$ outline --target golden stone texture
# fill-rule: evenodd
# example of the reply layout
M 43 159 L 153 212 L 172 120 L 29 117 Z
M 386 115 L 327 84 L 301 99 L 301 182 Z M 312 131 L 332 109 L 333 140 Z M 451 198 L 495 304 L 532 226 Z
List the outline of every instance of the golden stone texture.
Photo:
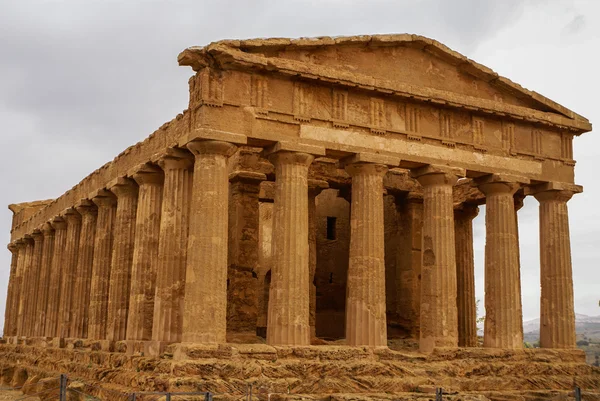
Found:
M 73 376 L 100 379 L 99 386 L 130 393 L 134 390 L 200 390 L 244 393 L 249 382 L 270 393 L 285 393 L 290 400 L 325 396 L 341 400 L 385 393 L 388 399 L 420 399 L 415 394 L 443 385 L 445 391 L 502 399 L 529 397 L 523 391 L 545 391 L 536 398 L 553 398 L 577 385 L 586 389 L 599 388 L 599 372 L 583 365 L 583 354 L 575 349 L 574 302 L 567 201 L 582 188 L 574 184 L 573 138 L 592 130 L 589 120 L 551 100 L 518 85 L 436 41 L 414 34 L 284 39 L 230 40 L 187 49 L 179 55 L 179 63 L 193 68 L 187 109 L 143 140 L 123 152 L 56 199 L 12 204 L 10 266 L 4 336 L 0 341 L 1 376 L 21 385 L 56 373 L 57 366 Z M 541 349 L 524 350 L 517 209 L 530 194 L 540 201 Z M 472 222 L 480 205 L 486 205 L 485 304 L 484 348 L 477 345 Z

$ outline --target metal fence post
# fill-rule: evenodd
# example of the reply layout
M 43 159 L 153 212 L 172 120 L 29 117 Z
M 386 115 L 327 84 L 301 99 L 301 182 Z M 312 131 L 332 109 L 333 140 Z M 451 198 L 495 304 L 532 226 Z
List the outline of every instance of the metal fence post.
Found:
M 436 401 L 442 401 L 442 395 L 443 391 L 442 388 L 436 388 Z
M 59 397 L 60 401 L 66 401 L 67 397 L 67 377 L 65 374 L 61 374 L 60 377 L 60 388 Z
M 577 401 L 581 401 L 581 391 L 580 387 L 576 386 L 578 387 L 575 387 L 575 400 Z
M 211 392 L 206 392 L 205 395 L 205 401 L 211 401 L 213 400 L 213 396 Z
M 171 401 L 171 393 L 169 392 L 167 393 L 166 394 L 166 401 Z

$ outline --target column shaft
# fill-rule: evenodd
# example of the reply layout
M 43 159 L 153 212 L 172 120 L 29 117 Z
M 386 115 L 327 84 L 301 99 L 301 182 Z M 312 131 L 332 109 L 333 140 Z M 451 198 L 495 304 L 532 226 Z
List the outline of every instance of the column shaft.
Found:
M 54 240 L 54 244 L 51 268 L 51 273 L 49 277 L 48 290 L 48 296 L 47 294 L 48 304 L 46 310 L 45 337 L 58 337 L 60 301 L 61 295 L 61 285 L 64 272 L 64 267 L 63 263 L 64 253 L 66 246 L 66 240 L 67 224 L 62 218 L 58 217 L 51 222 L 51 224 L 55 231 Z
M 17 336 L 28 336 L 27 328 L 28 318 L 27 313 L 28 295 L 28 291 L 30 280 L 30 274 L 33 256 L 34 241 L 30 236 L 26 236 L 24 240 L 25 241 L 24 250 L 24 255 L 22 269 L 21 292 L 18 310 L 18 321 Z
M 44 238 L 40 230 L 36 230 L 32 235 L 34 241 L 34 245 L 30 268 L 27 280 L 27 291 L 26 289 L 27 305 L 26 311 L 27 319 L 25 326 L 25 335 L 32 337 L 36 335 L 35 331 L 35 327 L 37 316 L 37 298 L 42 255 L 43 251 Z
M 469 205 L 465 204 L 459 209 L 455 210 L 455 238 L 457 281 L 458 335 L 458 343 L 459 347 L 477 347 L 477 320 L 475 290 L 474 257 L 473 246 L 473 233 L 472 222 L 478 212 L 478 207 L 474 205 Z
M 150 340 L 152 337 L 158 256 L 163 185 L 163 172 L 157 167 L 146 166 L 132 176 L 139 186 L 138 204 L 137 208 L 131 284 L 131 290 L 129 304 L 129 315 L 127 323 L 127 340 Z
M 62 260 L 63 267 L 61 279 L 61 294 L 59 306 L 59 324 L 58 335 L 62 338 L 66 338 L 70 336 L 72 331 L 73 317 L 73 310 L 75 294 L 74 293 L 79 252 L 79 246 L 81 227 L 81 216 L 74 209 L 70 209 L 65 216 L 67 223 L 66 242 Z
M 13 336 L 15 324 L 14 323 L 15 316 L 14 315 L 14 306 L 15 299 L 19 290 L 17 286 L 17 280 L 18 248 L 16 244 L 11 243 L 7 246 L 11 254 L 11 263 L 7 293 L 5 313 L 4 337 Z
M 164 172 L 164 182 L 158 250 L 158 258 L 153 326 L 152 333 L 152 339 L 156 341 L 173 342 L 181 342 L 182 337 L 185 284 L 191 188 L 192 184 L 192 175 L 189 169 L 194 162 L 182 155 L 181 157 L 165 157 L 159 164 Z
M 317 265 L 317 220 L 316 197 L 325 189 L 329 187 L 327 181 L 315 180 L 308 180 L 308 230 L 309 252 L 309 315 L 310 335 L 311 339 L 316 337 L 316 287 L 314 283 Z
M 541 299 L 540 346 L 544 348 L 575 348 L 576 339 L 571 254 L 567 202 L 574 193 L 570 191 L 551 190 L 537 193 L 535 197 L 540 203 L 539 211 L 540 231 L 540 255 Z
M 452 188 L 457 180 L 457 176 L 464 174 L 462 171 L 443 167 L 428 166 L 413 173 L 424 188 L 423 200 L 422 259 L 422 268 L 420 322 L 420 350 L 427 352 L 431 351 L 436 347 L 454 347 L 458 346 L 457 313 L 457 293 L 453 203 Z
M 309 166 L 315 157 L 305 153 L 282 151 L 271 155 L 270 160 L 275 166 L 276 175 L 275 198 L 273 217 L 273 263 L 268 310 L 267 335 L 267 343 L 273 345 L 310 345 L 309 302 L 309 255 L 308 232 L 308 190 L 307 179 Z
M 88 321 L 88 338 L 98 340 L 102 340 L 106 339 L 106 335 L 108 312 L 109 284 L 110 281 L 113 249 L 113 228 L 116 215 L 116 208 L 117 202 L 115 197 L 108 191 L 101 191 L 98 195 L 92 199 L 98 209 L 94 247 L 94 258 L 92 266 L 92 271 Z
M 127 318 L 128 318 L 131 272 L 134 248 L 136 211 L 138 198 L 138 187 L 133 180 L 120 178 L 109 189 L 117 196 L 117 205 L 114 229 L 114 238 L 109 289 L 107 321 L 107 339 L 111 341 L 119 341 L 126 339 Z
M 486 195 L 486 235 L 485 258 L 485 300 L 486 316 L 484 326 L 484 347 L 516 349 L 523 347 L 522 316 L 521 299 L 519 279 L 520 275 L 519 270 L 517 235 L 514 202 L 513 195 L 518 188 L 518 184 L 500 181 L 496 181 L 492 179 L 479 185 L 479 189 Z
M 346 168 L 352 179 L 351 226 L 350 251 L 346 300 L 346 338 L 348 345 L 357 346 L 387 346 L 385 283 L 384 203 L 383 198 L 383 178 L 388 169 L 387 166 L 368 163 L 349 164 Z
M 48 301 L 49 280 L 52 273 L 52 260 L 54 252 L 55 232 L 50 224 L 46 223 L 42 228 L 43 237 L 43 246 L 39 278 L 39 283 L 37 291 L 37 310 L 35 322 L 35 336 L 45 336 L 46 330 L 45 332 L 46 317 L 48 306 Z
M 91 287 L 91 279 L 94 256 L 94 248 L 97 217 L 97 211 L 95 206 L 91 201 L 87 200 L 77 207 L 77 211 L 82 215 L 82 225 L 78 251 L 78 261 L 76 271 L 73 306 L 73 321 L 71 333 L 71 337 L 76 338 L 88 338 L 88 322 Z
M 195 157 L 188 244 L 183 329 L 183 342 L 224 343 L 226 338 L 227 278 L 228 214 L 228 196 L 229 188 L 227 160 L 235 151 L 235 145 L 219 141 L 195 141 L 188 144 L 188 149 L 194 153 Z

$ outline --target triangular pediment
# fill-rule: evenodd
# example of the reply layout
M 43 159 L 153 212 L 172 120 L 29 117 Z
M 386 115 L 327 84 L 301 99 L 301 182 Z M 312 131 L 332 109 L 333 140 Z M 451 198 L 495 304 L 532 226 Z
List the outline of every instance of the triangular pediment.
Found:
M 179 61 L 181 65 L 191 65 L 195 70 L 215 62 L 221 67 L 235 64 L 251 65 L 273 71 L 284 71 L 288 74 L 295 72 L 302 76 L 310 76 L 329 80 L 333 77 L 341 77 L 349 82 L 355 81 L 361 87 L 366 82 L 376 86 L 406 89 L 422 98 L 430 92 L 432 97 L 452 100 L 454 95 L 460 96 L 456 103 L 461 103 L 461 99 L 467 99 L 471 104 L 479 99 L 489 108 L 501 110 L 514 105 L 520 109 L 555 115 L 565 121 L 571 121 L 584 132 L 592 128 L 588 120 L 555 102 L 500 76 L 492 70 L 450 49 L 437 41 L 416 35 L 399 34 L 366 36 L 287 39 L 283 38 L 219 41 L 202 48 L 190 48 L 180 54 Z

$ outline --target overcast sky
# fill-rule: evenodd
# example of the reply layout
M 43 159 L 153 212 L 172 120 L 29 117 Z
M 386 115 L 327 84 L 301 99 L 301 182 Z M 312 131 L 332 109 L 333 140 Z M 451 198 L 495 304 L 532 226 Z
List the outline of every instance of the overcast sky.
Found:
M 149 134 L 187 107 L 189 68 L 177 66 L 177 54 L 185 48 L 227 38 L 286 37 L 388 33 L 415 33 L 434 38 L 531 90 L 537 91 L 600 125 L 600 82 L 597 77 L 600 59 L 600 2 L 596 0 L 466 0 L 358 1 L 354 0 L 274 1 L 142 1 L 76 0 L 54 1 L 0 0 L 0 205 L 58 197 L 91 172 Z M 600 136 L 592 131 L 575 140 L 576 182 L 584 186 L 584 192 L 569 202 L 574 273 L 576 313 L 599 315 L 600 261 L 600 182 L 596 172 L 600 146 Z M 522 267 L 523 308 L 525 320 L 539 317 L 538 201 L 529 197 L 519 215 Z M 483 261 L 485 237 L 484 208 L 475 221 L 477 296 L 483 300 Z M 0 251 L 0 317 L 4 311 L 11 255 L 4 247 Z M 3 206 L 0 210 L 0 243 L 8 244 L 12 213 Z

